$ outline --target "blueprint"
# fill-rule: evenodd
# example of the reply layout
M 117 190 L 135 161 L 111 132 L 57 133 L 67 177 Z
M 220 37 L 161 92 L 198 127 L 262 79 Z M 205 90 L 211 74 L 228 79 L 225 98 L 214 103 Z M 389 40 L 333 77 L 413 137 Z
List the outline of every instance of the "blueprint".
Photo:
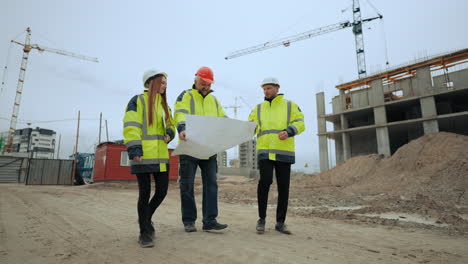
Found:
M 172 155 L 187 155 L 201 159 L 206 159 L 213 155 L 245 142 L 252 139 L 257 124 L 253 122 L 242 121 L 235 119 L 228 118 L 193 115 L 187 115 L 186 124 L 186 137 L 187 141 L 180 141 L 178 145 L 173 152 Z

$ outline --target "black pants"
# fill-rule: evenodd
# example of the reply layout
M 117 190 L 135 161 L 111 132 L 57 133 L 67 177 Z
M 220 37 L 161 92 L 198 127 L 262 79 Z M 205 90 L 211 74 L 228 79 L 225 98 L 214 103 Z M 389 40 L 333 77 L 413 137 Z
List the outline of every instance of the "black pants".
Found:
M 276 215 L 276 221 L 281 223 L 285 222 L 288 204 L 290 179 L 291 164 L 283 162 L 269 160 L 265 159 L 266 160 L 259 160 L 260 178 L 258 185 L 257 191 L 258 205 L 258 212 L 260 218 L 265 219 L 267 210 L 268 196 L 269 190 L 273 180 L 273 169 L 276 173 L 277 186 L 278 190 L 278 201 Z
M 155 192 L 150 202 L 151 186 L 151 173 L 146 173 L 136 174 L 138 182 L 139 189 L 138 208 L 138 216 L 140 231 L 141 234 L 148 233 L 151 223 L 151 219 L 156 210 L 162 202 L 167 194 L 169 178 L 168 176 L 168 172 L 155 172 L 157 173 L 152 173 L 155 181 Z

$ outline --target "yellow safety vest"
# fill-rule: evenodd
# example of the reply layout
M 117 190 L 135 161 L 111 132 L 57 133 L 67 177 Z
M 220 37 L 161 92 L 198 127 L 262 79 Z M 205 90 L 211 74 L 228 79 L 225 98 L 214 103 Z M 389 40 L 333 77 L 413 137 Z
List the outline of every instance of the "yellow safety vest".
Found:
M 178 132 L 185 131 L 186 114 L 197 115 L 207 116 L 222 117 L 227 117 L 225 112 L 217 98 L 210 93 L 204 96 L 197 90 L 193 87 L 193 88 L 182 92 L 177 99 L 175 104 L 175 108 L 174 119 L 176 123 Z
M 173 139 L 175 134 L 174 122 L 172 118 L 172 114 L 169 107 L 170 120 L 170 124 L 165 122 L 165 113 L 162 104 L 162 98 L 160 94 L 157 94 L 155 100 L 154 122 L 151 126 L 149 125 L 148 114 L 148 93 L 146 90 L 144 93 L 133 97 L 127 105 L 125 115 L 123 120 L 124 124 L 124 129 L 123 134 L 125 143 L 129 152 L 129 156 L 141 156 L 141 161 L 131 160 L 132 169 L 132 173 L 136 173 L 153 172 L 158 171 L 163 172 L 167 171 L 167 165 L 169 162 L 169 156 L 167 144 L 164 140 L 164 135 L 169 135 Z
M 260 104 L 256 105 L 250 114 L 248 120 L 256 122 L 258 127 L 256 129 L 257 141 L 256 145 L 258 160 L 266 159 L 291 163 L 295 163 L 295 149 L 294 136 L 302 133 L 305 129 L 304 116 L 297 104 L 293 102 L 283 99 L 284 95 L 280 94 L 274 98 L 271 102 L 265 101 Z M 284 140 L 278 139 L 278 134 L 285 129 L 291 136 Z

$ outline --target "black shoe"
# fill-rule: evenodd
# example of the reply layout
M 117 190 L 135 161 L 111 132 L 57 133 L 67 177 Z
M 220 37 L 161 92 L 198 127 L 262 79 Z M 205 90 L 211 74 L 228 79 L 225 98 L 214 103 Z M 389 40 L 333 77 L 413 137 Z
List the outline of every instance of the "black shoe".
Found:
M 138 242 L 142 248 L 149 248 L 154 246 L 153 240 L 148 234 L 144 233 L 142 234 L 140 234 Z
M 275 226 L 275 230 L 281 233 L 290 235 L 291 234 L 292 234 L 290 230 L 287 228 L 286 224 L 278 222 L 277 223 Z
M 265 231 L 265 219 L 261 219 L 261 218 L 257 221 L 257 225 L 256 228 L 257 234 L 263 234 Z
M 197 230 L 197 229 L 194 224 L 185 224 L 184 227 L 185 232 L 196 232 Z
M 149 233 L 150 237 L 154 239 L 155 237 L 155 230 L 153 222 L 151 220 L 151 223 L 148 229 L 149 229 Z
M 207 225 L 204 224 L 203 226 L 203 230 L 205 231 L 216 230 L 222 230 L 226 228 L 227 228 L 228 225 L 226 224 L 221 224 L 217 222 L 215 222 L 215 223 Z

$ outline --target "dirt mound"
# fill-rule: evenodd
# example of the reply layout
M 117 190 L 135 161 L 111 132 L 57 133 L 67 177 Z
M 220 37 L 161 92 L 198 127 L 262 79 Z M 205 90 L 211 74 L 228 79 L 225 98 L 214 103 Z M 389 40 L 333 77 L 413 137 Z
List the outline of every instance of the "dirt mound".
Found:
M 332 186 L 337 187 L 346 192 L 366 194 L 391 193 L 424 193 L 431 196 L 444 194 L 458 200 L 463 199 L 468 188 L 468 136 L 444 132 L 426 135 L 403 146 L 392 156 L 387 158 L 375 154 L 355 157 L 340 164 L 335 168 L 310 178 L 307 184 L 312 187 L 319 187 Z
M 418 227 L 441 230 L 450 234 L 459 234 L 468 235 L 468 136 L 442 132 L 424 136 L 403 146 L 392 156 L 387 158 L 377 154 L 355 157 L 324 173 L 309 175 L 301 173 L 294 173 L 291 178 L 288 214 L 308 217 L 312 216 L 349 221 L 355 223 L 376 224 L 414 228 Z M 250 179 L 234 184 L 220 180 L 219 199 L 228 203 L 257 205 L 256 180 Z M 269 206 L 277 203 L 277 185 L 273 183 L 270 190 Z M 199 193 L 201 188 L 195 188 Z

